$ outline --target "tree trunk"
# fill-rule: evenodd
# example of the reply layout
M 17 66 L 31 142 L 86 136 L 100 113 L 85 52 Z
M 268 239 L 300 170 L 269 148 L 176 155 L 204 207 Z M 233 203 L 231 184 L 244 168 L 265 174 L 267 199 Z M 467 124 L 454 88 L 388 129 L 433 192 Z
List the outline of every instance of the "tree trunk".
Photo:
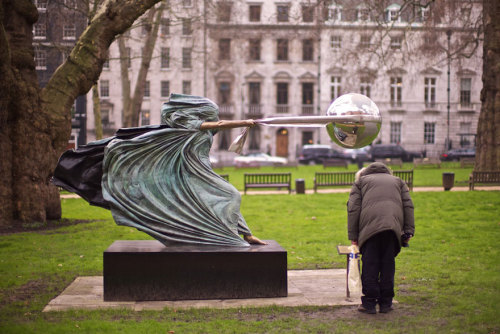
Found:
M 95 131 L 96 140 L 99 140 L 103 138 L 103 132 L 102 123 L 101 112 L 99 95 L 98 86 L 96 83 L 92 88 L 93 106 L 94 121 Z
M 500 170 L 500 2 L 495 0 L 483 0 L 484 37 L 483 50 L 483 87 L 481 93 L 481 100 L 482 104 L 479 119 L 477 133 L 477 142 L 475 171 L 483 171 Z
M 149 68 L 157 38 L 162 15 L 163 9 L 163 5 L 156 9 L 152 8 L 148 14 L 147 21 L 145 22 L 147 30 L 141 59 L 141 65 L 138 73 L 133 96 L 129 101 L 127 108 L 124 108 L 124 127 L 131 127 L 139 125 L 139 118 L 141 111 L 142 103 L 144 96 L 145 85 Z M 128 71 L 125 78 L 128 82 Z M 121 62 L 123 58 L 123 54 L 122 53 L 120 57 Z M 122 74 L 124 74 L 123 69 L 123 64 L 122 67 Z
M 129 56 L 126 51 L 125 39 L 122 35 L 118 38 L 118 42 L 120 61 L 121 82 L 122 88 L 122 105 L 123 115 L 122 113 L 123 124 L 121 124 L 125 127 L 130 127 L 131 121 L 128 119 L 130 114 L 129 112 L 131 103 L 130 98 L 130 79 L 128 73 L 129 72 L 128 63 L 131 61 Z
M 18 222 L 42 222 L 48 219 L 59 219 L 61 215 L 59 195 L 56 187 L 51 185 L 50 178 L 59 156 L 66 148 L 71 133 L 71 107 L 76 97 L 87 93 L 98 78 L 107 55 L 107 50 L 117 35 L 121 34 L 142 14 L 160 0 L 108 0 L 103 5 L 79 39 L 70 56 L 56 71 L 44 89 L 40 90 L 37 80 L 32 43 L 32 26 L 38 17 L 37 10 L 31 0 L 1 0 L 0 5 L 0 88 L 2 93 L 0 97 L 0 147 L 1 151 L 0 168 L 2 179 L 0 186 L 0 225 L 13 226 Z

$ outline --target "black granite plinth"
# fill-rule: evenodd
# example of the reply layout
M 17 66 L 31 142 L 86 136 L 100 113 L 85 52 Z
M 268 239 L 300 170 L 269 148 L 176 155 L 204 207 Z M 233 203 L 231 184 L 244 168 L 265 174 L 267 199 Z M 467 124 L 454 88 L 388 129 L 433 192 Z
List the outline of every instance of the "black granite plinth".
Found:
M 141 241 L 115 241 L 104 253 L 104 301 L 184 300 L 203 299 L 224 299 L 270 297 L 287 297 L 287 252 L 275 241 L 266 239 L 267 245 L 254 245 L 247 247 L 193 246 L 189 245 L 173 246 L 165 246 L 157 240 L 145 240 Z

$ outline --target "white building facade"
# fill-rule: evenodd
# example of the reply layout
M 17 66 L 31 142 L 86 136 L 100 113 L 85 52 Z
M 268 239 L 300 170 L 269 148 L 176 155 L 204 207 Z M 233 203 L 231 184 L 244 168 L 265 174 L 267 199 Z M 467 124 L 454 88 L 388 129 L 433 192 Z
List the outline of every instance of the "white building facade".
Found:
M 460 44 L 475 33 L 452 15 L 471 22 L 480 12 L 479 4 L 473 2 L 438 20 L 432 13 L 432 8 L 405 7 L 402 3 L 388 3 L 377 12 L 365 2 L 342 2 L 250 1 L 222 1 L 216 2 L 194 0 L 173 2 L 164 14 L 145 86 L 146 92 L 142 105 L 141 125 L 160 123 L 160 108 L 171 92 L 207 96 L 219 105 L 221 119 L 237 119 L 324 114 L 332 100 L 342 94 L 353 92 L 366 94 L 379 106 L 383 119 L 382 128 L 377 142 L 399 144 L 409 150 L 426 152 L 427 156 L 436 156 L 445 150 L 447 137 L 452 148 L 473 145 L 479 115 L 482 66 L 482 45 L 473 43 Z M 286 157 L 293 161 L 305 143 L 333 144 L 324 129 L 263 127 L 253 127 L 246 144 L 246 152 L 259 151 Z M 104 68 L 99 81 L 103 124 L 109 133 L 122 126 L 122 94 L 118 46 L 111 45 L 109 64 Z M 140 64 L 142 44 L 142 29 L 132 28 L 125 38 L 130 58 L 129 76 L 133 88 Z M 230 163 L 233 155 L 225 150 L 240 131 L 236 129 L 218 132 L 211 152 L 224 162 Z M 88 95 L 88 138 L 95 137 L 91 94 Z

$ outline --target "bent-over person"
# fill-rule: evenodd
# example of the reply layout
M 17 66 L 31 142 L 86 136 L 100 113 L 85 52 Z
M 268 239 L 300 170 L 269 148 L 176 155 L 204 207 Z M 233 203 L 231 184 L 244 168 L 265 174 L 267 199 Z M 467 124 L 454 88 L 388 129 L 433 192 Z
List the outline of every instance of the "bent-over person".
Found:
M 359 246 L 362 257 L 362 305 L 358 306 L 358 311 L 371 314 L 376 314 L 376 306 L 378 303 L 380 313 L 386 313 L 391 311 L 394 292 L 395 258 L 400 251 L 402 245 L 406 244 L 414 234 L 414 208 L 407 185 L 400 178 L 393 176 L 389 168 L 382 163 L 375 162 L 357 172 L 355 182 L 352 187 L 347 205 L 348 209 L 348 236 L 351 243 Z

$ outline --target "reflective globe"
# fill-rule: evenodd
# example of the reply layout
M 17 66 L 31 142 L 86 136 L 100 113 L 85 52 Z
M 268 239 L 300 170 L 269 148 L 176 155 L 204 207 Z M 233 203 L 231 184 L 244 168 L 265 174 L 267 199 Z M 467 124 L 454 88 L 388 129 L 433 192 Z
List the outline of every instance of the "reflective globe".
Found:
M 380 111 L 374 102 L 369 98 L 361 94 L 354 93 L 350 93 L 341 96 L 331 103 L 327 111 L 327 116 L 334 116 L 339 118 L 339 121 L 332 122 L 326 126 L 329 135 L 333 142 L 342 147 L 351 149 L 360 148 L 370 144 L 377 136 L 380 130 L 382 120 L 380 115 Z

